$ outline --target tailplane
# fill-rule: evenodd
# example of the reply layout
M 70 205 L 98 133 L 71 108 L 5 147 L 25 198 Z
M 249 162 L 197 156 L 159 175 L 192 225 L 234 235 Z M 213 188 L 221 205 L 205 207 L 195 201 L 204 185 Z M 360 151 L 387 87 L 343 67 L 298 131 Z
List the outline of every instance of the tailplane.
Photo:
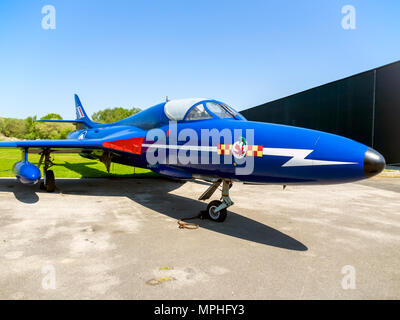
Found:
M 76 120 L 36 120 L 39 122 L 59 122 L 70 123 L 74 123 L 78 125 L 78 127 L 85 128 L 93 128 L 98 126 L 101 125 L 97 123 L 92 121 L 88 116 L 82 105 L 82 104 L 77 94 L 74 95 L 75 102 L 76 116 Z

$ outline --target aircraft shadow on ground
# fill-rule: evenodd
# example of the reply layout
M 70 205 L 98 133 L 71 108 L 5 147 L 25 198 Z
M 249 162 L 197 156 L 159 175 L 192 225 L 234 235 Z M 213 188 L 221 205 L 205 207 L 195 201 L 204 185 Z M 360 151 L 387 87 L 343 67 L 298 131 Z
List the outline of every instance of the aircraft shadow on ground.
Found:
M 110 174 L 103 170 L 100 170 L 96 168 L 90 167 L 90 165 L 95 165 L 99 163 L 97 162 L 75 163 L 65 162 L 60 164 L 56 164 L 56 166 L 61 166 L 66 168 L 69 170 L 79 174 L 84 178 L 97 177 L 106 178 L 110 176 L 129 177 L 141 178 L 148 176 L 154 176 L 154 173 L 150 172 L 140 173 L 132 173 L 120 175 L 116 174 Z
M 83 178 L 97 176 L 101 176 L 105 174 L 104 172 L 95 168 L 89 167 L 89 165 L 97 164 L 97 162 L 76 163 L 73 163 L 65 162 L 61 164 L 56 164 L 56 166 L 61 166 L 66 168 L 69 170 L 79 174 L 82 175 Z
M 39 201 L 39 197 L 36 192 L 37 190 L 36 186 L 25 186 L 19 183 L 16 179 L 12 178 L 8 178 L 10 179 L 4 179 L 0 180 L 0 192 L 7 192 L 14 193 L 15 198 L 19 201 L 23 203 L 29 204 L 33 204 Z
M 57 183 L 60 191 L 64 194 L 72 194 L 90 196 L 125 196 L 137 203 L 152 210 L 177 220 L 181 219 L 188 216 L 193 216 L 205 209 L 206 205 L 204 202 L 170 193 L 172 191 L 180 187 L 183 183 L 161 178 L 135 179 L 117 179 L 89 179 L 85 181 L 85 188 L 82 188 L 81 182 L 78 180 L 57 179 Z M 265 245 L 296 251 L 305 251 L 309 249 L 301 242 L 273 228 L 252 219 L 233 212 L 229 210 L 227 220 L 223 223 L 217 223 L 207 220 L 194 220 L 202 228 L 233 237 Z M 32 204 L 38 202 L 40 197 L 37 195 L 46 191 L 40 190 L 38 186 L 26 186 L 19 183 L 13 178 L 0 180 L 0 192 L 13 192 L 16 199 L 21 202 L 28 204 Z

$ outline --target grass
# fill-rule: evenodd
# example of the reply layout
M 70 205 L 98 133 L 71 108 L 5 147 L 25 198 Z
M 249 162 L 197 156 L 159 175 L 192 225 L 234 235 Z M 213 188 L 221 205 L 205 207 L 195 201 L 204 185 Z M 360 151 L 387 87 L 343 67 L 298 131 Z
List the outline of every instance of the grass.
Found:
M 77 154 L 54 154 L 54 160 L 55 165 L 50 169 L 54 171 L 56 178 L 93 178 L 116 177 L 129 177 L 133 178 L 153 176 L 157 176 L 157 174 L 149 170 L 112 163 L 110 173 L 107 172 L 104 164 L 98 161 L 86 159 L 81 157 Z M 14 163 L 21 160 L 21 151 L 18 149 L 6 149 L 0 149 L 0 177 L 14 177 L 12 171 L 4 171 L 13 168 Z M 34 154 L 29 154 L 29 161 L 37 165 L 41 156 Z

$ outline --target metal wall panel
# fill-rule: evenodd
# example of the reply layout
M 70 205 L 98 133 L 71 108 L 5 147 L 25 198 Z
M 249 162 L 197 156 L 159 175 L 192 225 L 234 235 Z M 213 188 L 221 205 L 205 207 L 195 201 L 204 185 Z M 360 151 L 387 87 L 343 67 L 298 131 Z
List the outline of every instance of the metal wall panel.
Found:
M 374 95 L 374 72 L 372 71 L 357 76 L 338 81 L 309 90 L 250 109 L 240 112 L 249 120 L 268 122 L 291 125 L 324 131 L 345 136 L 369 145 L 373 144 L 372 143 L 373 103 Z
M 375 114 L 374 147 L 377 151 L 381 152 L 384 156 L 388 164 L 400 163 L 400 147 L 399 143 L 400 139 L 400 63 L 399 63 L 377 69 L 376 74 L 376 101 Z
M 388 164 L 400 163 L 400 150 L 398 143 L 400 136 L 400 61 L 392 64 L 362 73 L 324 85 L 284 98 L 245 110 L 241 112 L 248 120 L 277 123 L 302 127 L 324 131 L 347 137 L 373 147 L 384 155 Z

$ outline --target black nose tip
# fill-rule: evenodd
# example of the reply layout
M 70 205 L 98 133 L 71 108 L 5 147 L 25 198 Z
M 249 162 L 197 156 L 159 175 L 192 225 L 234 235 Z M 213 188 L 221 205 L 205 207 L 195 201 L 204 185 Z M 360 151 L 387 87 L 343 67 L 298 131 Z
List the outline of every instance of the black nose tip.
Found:
M 365 154 L 364 161 L 364 173 L 367 178 L 374 176 L 380 173 L 384 169 L 386 164 L 384 158 L 381 154 L 376 151 L 372 149 L 368 149 Z

